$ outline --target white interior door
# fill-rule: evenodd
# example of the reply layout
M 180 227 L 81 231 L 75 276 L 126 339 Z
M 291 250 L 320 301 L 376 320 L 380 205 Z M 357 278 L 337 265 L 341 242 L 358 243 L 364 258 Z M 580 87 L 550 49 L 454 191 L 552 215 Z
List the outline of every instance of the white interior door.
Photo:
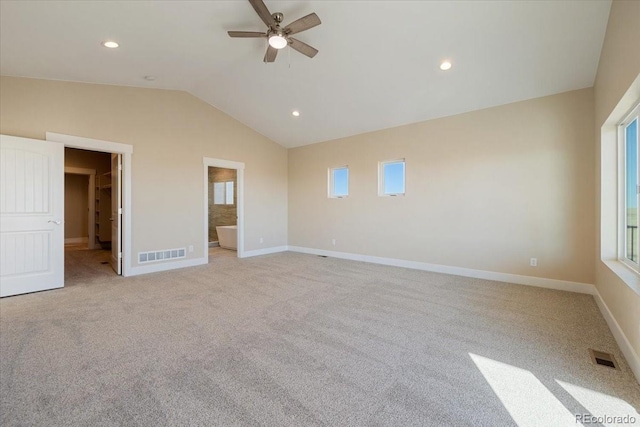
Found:
M 64 145 L 57 143 L 0 135 L 0 297 L 64 287 Z
M 110 221 L 111 221 L 111 237 L 112 247 L 111 264 L 113 269 L 118 275 L 122 275 L 122 241 L 121 237 L 122 221 L 122 156 L 119 154 L 111 154 L 111 171 L 112 197 L 111 201 L 112 205 Z

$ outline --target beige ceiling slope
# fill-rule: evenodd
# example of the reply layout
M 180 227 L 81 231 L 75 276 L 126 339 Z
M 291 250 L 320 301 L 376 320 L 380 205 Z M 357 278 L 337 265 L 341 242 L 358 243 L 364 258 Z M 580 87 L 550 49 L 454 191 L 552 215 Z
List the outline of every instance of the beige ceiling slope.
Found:
M 293 147 L 591 86 L 593 85 L 610 7 L 610 1 L 498 1 L 494 2 L 420 1 L 265 1 L 271 12 L 282 12 L 286 23 L 315 11 L 323 24 L 300 34 L 299 39 L 316 47 L 320 52 L 312 59 L 284 49 L 273 64 L 264 64 L 265 39 L 231 39 L 226 30 L 263 31 L 264 25 L 247 1 L 166 1 L 144 2 L 118 1 L 4 1 L 0 2 L 0 71 L 3 75 L 184 90 L 188 91 L 284 146 Z M 108 38 L 118 41 L 121 47 L 110 51 L 99 44 Z M 442 59 L 451 59 L 454 68 L 445 73 L 437 67 Z M 302 112 L 298 119 L 291 116 L 293 109 Z M 144 79 L 148 74 L 157 77 L 153 82 Z

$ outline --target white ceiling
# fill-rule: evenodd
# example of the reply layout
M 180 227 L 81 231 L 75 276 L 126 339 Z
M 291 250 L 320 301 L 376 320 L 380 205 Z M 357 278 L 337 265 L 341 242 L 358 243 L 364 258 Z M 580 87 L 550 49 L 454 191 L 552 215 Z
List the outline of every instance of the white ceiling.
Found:
M 230 39 L 226 30 L 262 31 L 266 28 L 247 1 L 0 1 L 0 73 L 4 75 L 184 90 L 215 106 L 285 147 L 294 147 L 556 93 L 593 86 L 611 2 L 607 1 L 264 1 L 271 12 L 283 11 L 285 24 L 314 11 L 320 16 L 322 25 L 295 36 L 320 50 L 313 60 L 285 47 L 274 64 L 264 64 L 265 39 Z M 119 42 L 121 47 L 112 51 L 99 45 L 108 38 Z M 454 68 L 446 73 L 438 69 L 440 61 L 449 57 Z M 302 115 L 295 119 L 290 112 L 298 108 Z M 154 82 L 145 81 L 145 75 L 158 76 Z

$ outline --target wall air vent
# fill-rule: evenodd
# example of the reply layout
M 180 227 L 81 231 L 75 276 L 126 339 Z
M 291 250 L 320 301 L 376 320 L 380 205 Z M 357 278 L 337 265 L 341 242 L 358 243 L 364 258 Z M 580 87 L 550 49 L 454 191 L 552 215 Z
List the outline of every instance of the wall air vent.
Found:
M 156 251 L 142 252 L 138 252 L 138 263 L 145 263 L 154 262 L 186 257 L 186 248 L 178 248 L 176 249 L 169 249 Z
M 611 354 L 591 349 L 589 349 L 591 359 L 594 364 L 604 366 L 615 369 L 618 369 L 616 361 L 613 354 Z

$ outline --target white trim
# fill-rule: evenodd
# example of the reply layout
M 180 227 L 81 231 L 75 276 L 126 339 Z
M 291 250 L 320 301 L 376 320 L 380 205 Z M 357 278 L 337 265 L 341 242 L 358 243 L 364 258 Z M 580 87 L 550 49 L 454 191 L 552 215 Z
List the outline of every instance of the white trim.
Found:
M 123 198 L 122 202 L 123 212 L 122 230 L 123 242 L 123 259 L 122 274 L 124 277 L 131 275 L 133 255 L 132 246 L 132 161 L 133 145 L 98 140 L 89 138 L 46 132 L 46 140 L 48 141 L 61 143 L 68 147 L 119 154 L 122 154 L 122 158 L 123 174 L 124 178 L 122 184 Z
M 203 178 L 204 200 L 203 204 L 204 210 L 203 245 L 203 253 L 206 257 L 209 248 L 208 227 L 208 167 L 214 167 L 237 170 L 237 228 L 237 257 L 241 258 L 245 257 L 244 250 L 244 175 L 245 163 L 221 159 L 203 157 Z
M 616 341 L 626 360 L 634 374 L 638 382 L 640 383 L 640 358 L 637 354 L 618 323 L 611 312 L 598 291 L 595 291 L 594 298 Z
M 88 249 L 96 249 L 95 226 L 95 184 L 96 170 L 92 169 L 71 167 L 65 167 L 64 170 L 65 174 L 72 174 L 87 175 L 89 179 L 88 198 Z
M 265 255 L 276 253 L 285 252 L 289 250 L 288 246 L 280 246 L 274 247 L 267 248 L 248 251 L 245 251 L 242 256 L 239 256 L 239 258 L 246 258 Z
M 288 251 L 319 255 L 351 260 L 413 269 L 490 280 L 559 290 L 594 295 L 596 291 L 595 286 L 591 284 L 561 280 L 496 272 L 435 264 L 397 259 L 372 256 L 293 246 L 288 246 Z
M 46 140 L 54 142 L 63 143 L 65 147 L 78 148 L 88 150 L 122 154 L 126 153 L 131 154 L 133 153 L 133 147 L 132 145 L 113 142 L 89 138 L 61 134 L 50 132 L 46 132 Z
M 75 237 L 73 238 L 65 238 L 64 241 L 65 244 L 74 244 L 87 243 L 89 242 L 89 238 L 87 237 Z
M 208 256 L 203 258 L 187 259 L 179 261 L 171 262 L 166 262 L 158 264 L 144 265 L 139 266 L 131 268 L 129 272 L 128 277 L 151 273 L 159 272 L 178 269 L 195 266 L 204 265 L 208 263 Z

